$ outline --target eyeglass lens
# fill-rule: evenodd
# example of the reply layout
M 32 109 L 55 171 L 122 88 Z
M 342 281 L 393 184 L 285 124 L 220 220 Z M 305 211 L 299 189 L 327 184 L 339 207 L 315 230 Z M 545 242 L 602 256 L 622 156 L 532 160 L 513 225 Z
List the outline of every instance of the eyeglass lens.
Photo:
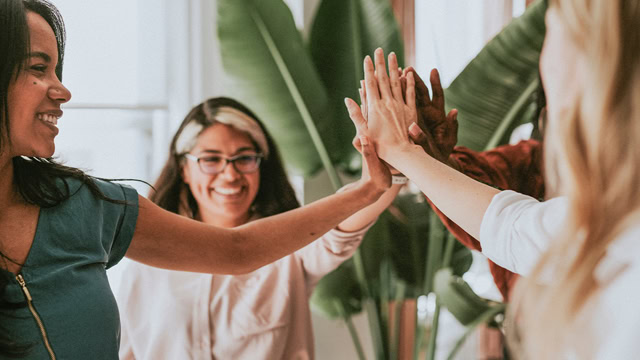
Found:
M 261 159 L 260 155 L 240 155 L 229 159 L 219 156 L 209 156 L 198 159 L 199 164 L 202 171 L 206 173 L 214 174 L 222 172 L 230 162 L 239 173 L 248 173 L 255 172 L 259 167 Z

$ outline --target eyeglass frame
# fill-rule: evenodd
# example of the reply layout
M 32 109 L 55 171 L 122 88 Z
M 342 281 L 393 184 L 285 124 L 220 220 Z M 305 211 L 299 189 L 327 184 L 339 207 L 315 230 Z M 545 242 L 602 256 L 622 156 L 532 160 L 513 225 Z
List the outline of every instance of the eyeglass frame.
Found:
M 241 154 L 230 157 L 226 157 L 221 155 L 215 155 L 225 160 L 225 163 L 221 170 L 217 172 L 208 172 L 203 169 L 203 165 L 199 161 L 208 157 L 212 157 L 212 155 L 203 156 L 199 157 L 190 153 L 182 154 L 186 159 L 194 161 L 198 164 L 198 167 L 202 173 L 210 175 L 215 175 L 223 173 L 226 169 L 229 164 L 231 163 L 235 171 L 241 174 L 248 174 L 253 173 L 259 170 L 262 160 L 265 156 L 261 153 L 251 154 Z M 249 156 L 256 158 L 256 169 L 248 172 L 239 170 L 235 163 L 238 159 Z

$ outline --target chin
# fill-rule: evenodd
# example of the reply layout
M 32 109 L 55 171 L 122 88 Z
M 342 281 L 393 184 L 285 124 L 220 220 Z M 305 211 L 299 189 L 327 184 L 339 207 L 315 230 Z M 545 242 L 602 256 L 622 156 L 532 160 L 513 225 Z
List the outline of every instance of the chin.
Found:
M 43 158 L 50 158 L 54 155 L 55 151 L 55 145 L 50 145 L 52 146 L 41 149 L 37 149 L 39 150 L 35 152 L 38 154 L 32 156 Z

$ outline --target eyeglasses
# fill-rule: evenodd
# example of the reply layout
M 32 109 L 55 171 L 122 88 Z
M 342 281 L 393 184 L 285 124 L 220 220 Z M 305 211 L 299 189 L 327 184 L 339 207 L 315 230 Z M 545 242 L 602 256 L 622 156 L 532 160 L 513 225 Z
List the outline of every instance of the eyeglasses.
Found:
M 218 174 L 223 172 L 229 163 L 231 163 L 236 171 L 243 174 L 250 173 L 257 171 L 264 156 L 261 154 L 243 154 L 234 156 L 229 158 L 217 155 L 207 155 L 199 157 L 188 153 L 183 156 L 188 159 L 197 162 L 201 171 L 207 174 Z

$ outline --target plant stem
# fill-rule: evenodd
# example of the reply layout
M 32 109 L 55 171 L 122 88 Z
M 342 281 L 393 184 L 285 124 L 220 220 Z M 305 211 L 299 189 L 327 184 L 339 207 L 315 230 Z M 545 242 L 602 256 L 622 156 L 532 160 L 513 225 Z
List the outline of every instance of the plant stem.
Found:
M 347 314 L 343 304 L 339 299 L 334 299 L 335 305 L 346 324 L 353 341 L 359 360 L 367 360 L 365 355 L 360 341 L 358 336 L 357 331 L 354 326 L 350 316 Z
M 433 319 L 432 324 L 429 342 L 427 350 L 427 355 L 426 360 L 432 360 L 435 358 L 436 342 L 439 322 L 440 308 L 440 304 L 436 299 L 436 306 Z
M 435 356 L 437 334 L 438 330 L 440 310 L 441 307 L 438 299 L 436 297 L 436 306 L 433 319 L 428 350 L 426 360 L 433 360 Z M 442 268 L 448 267 L 451 261 L 452 255 L 456 240 L 454 236 L 450 232 L 448 235 L 443 261 L 442 264 Z
M 394 301 L 394 314 L 393 335 L 393 339 L 391 343 L 390 350 L 390 354 L 389 358 L 393 360 L 397 359 L 398 353 L 398 348 L 400 333 L 401 322 L 403 305 L 405 297 L 406 287 L 406 283 L 403 281 L 398 281 L 396 291 L 396 295 Z
M 453 360 L 455 356 L 462 346 L 469 335 L 480 325 L 488 322 L 499 314 L 505 312 L 506 308 L 506 304 L 497 304 L 490 308 L 470 324 L 467 327 L 467 329 L 463 335 L 456 343 L 454 347 L 451 351 L 446 360 Z

